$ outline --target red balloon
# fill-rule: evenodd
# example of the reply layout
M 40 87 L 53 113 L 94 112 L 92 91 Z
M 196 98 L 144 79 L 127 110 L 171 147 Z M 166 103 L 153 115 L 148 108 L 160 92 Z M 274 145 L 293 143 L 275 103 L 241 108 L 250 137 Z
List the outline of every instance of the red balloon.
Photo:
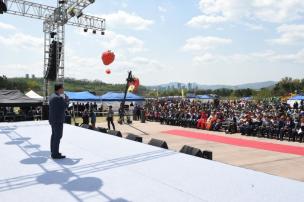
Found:
M 108 65 L 112 63 L 115 59 L 115 55 L 112 51 L 108 50 L 110 51 L 107 51 L 103 53 L 101 58 L 103 62 L 104 65 Z
M 111 70 L 110 69 L 106 69 L 106 74 L 111 74 Z

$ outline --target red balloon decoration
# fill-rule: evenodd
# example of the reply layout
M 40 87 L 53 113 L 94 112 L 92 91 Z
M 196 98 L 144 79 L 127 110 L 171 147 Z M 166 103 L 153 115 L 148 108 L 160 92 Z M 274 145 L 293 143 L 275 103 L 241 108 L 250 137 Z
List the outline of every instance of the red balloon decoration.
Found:
M 106 74 L 111 74 L 111 70 L 110 69 L 106 69 Z
M 103 53 L 101 58 L 103 62 L 104 65 L 108 65 L 112 63 L 115 59 L 115 54 L 111 51 L 109 50 Z

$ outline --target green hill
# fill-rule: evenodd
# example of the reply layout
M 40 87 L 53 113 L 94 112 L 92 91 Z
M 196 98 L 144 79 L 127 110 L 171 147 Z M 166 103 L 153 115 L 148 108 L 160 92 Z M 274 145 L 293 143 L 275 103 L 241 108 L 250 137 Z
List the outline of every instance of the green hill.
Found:
M 68 91 L 89 91 L 95 93 L 99 95 L 103 94 L 109 91 L 118 91 L 122 92 L 125 88 L 125 84 L 107 84 L 101 81 L 78 80 L 70 78 L 66 78 L 65 81 L 65 90 Z M 43 92 L 43 79 L 41 78 L 8 78 L 4 76 L 0 77 L 0 89 L 17 89 L 23 91 L 21 92 L 26 92 L 30 90 L 34 90 L 35 91 L 42 96 Z M 139 94 L 145 94 L 145 90 L 147 90 L 143 87 L 140 87 L 139 92 Z M 53 86 L 51 82 L 50 86 Z
M 294 79 L 287 77 L 284 78 L 273 86 L 267 88 L 263 88 L 258 90 L 249 88 L 241 89 L 229 89 L 225 88 L 219 89 L 208 89 L 204 90 L 200 89 L 194 89 L 190 90 L 183 87 L 184 94 L 190 93 L 195 94 L 216 94 L 222 97 L 227 98 L 238 98 L 246 96 L 252 96 L 258 99 L 268 98 L 274 96 L 285 96 L 291 93 L 304 93 L 304 79 Z M 97 95 L 101 95 L 105 93 L 110 91 L 123 92 L 125 88 L 125 84 L 109 84 L 99 81 L 80 80 L 69 78 L 65 78 L 65 90 L 70 91 L 89 91 Z M 43 78 L 8 78 L 4 76 L 0 76 L 0 89 L 17 89 L 26 92 L 30 90 L 34 90 L 41 95 L 43 95 Z M 181 89 L 176 88 L 154 89 L 148 88 L 150 87 L 140 86 L 138 94 L 145 96 L 151 97 L 162 96 L 170 96 L 181 95 Z M 53 92 L 52 91 L 51 87 L 49 92 Z M 53 86 L 51 83 L 50 86 Z

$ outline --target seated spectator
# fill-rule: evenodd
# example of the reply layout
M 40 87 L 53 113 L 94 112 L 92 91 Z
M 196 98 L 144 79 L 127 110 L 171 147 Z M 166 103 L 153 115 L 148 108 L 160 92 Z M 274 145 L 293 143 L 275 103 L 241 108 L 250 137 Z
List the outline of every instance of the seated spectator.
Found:
M 297 127 L 298 131 L 297 129 L 297 137 L 299 140 L 299 142 L 302 142 L 303 141 L 304 131 L 304 115 L 300 120 Z
M 197 128 L 204 129 L 206 129 L 207 117 L 206 113 L 205 112 L 201 112 L 200 118 L 197 123 Z

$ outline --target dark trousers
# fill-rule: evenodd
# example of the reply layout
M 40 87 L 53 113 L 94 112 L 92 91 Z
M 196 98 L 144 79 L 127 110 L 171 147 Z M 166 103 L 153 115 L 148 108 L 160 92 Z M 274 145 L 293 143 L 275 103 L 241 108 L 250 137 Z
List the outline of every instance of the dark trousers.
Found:
M 109 131 L 110 129 L 110 123 L 112 125 L 113 129 L 114 130 L 115 130 L 115 126 L 113 121 L 113 117 L 108 117 L 107 119 L 108 127 Z
M 299 139 L 300 143 L 301 142 L 303 141 L 304 133 L 304 132 L 301 132 L 301 133 L 297 135 Z
M 59 153 L 59 149 L 60 141 L 62 137 L 63 133 L 63 123 L 55 123 L 51 125 L 52 129 L 51 142 L 50 148 L 51 146 L 51 151 L 52 155 L 58 155 Z

